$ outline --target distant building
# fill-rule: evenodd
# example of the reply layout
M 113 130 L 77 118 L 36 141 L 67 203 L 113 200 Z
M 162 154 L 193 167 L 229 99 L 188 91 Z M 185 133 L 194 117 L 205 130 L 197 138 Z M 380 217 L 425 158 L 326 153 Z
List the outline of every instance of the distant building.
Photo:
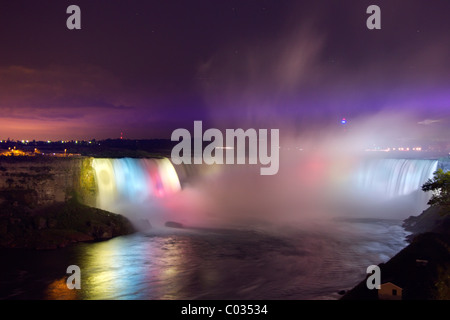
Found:
M 51 152 L 43 153 L 39 150 L 36 147 L 33 152 L 29 151 L 25 151 L 19 150 L 14 147 L 13 149 L 9 148 L 8 150 L 0 151 L 0 156 L 10 157 L 19 156 L 25 156 L 29 157 L 36 156 L 59 157 L 77 157 L 82 155 L 80 154 L 67 153 L 67 149 L 64 150 L 64 152 Z
M 15 148 L 13 149 L 9 148 L 11 149 L 0 152 L 0 156 L 28 156 L 33 155 L 30 153 L 15 149 Z
M 378 298 L 381 300 L 402 300 L 402 295 L 403 289 L 395 284 L 391 282 L 388 282 L 381 284 L 380 288 L 378 291 Z

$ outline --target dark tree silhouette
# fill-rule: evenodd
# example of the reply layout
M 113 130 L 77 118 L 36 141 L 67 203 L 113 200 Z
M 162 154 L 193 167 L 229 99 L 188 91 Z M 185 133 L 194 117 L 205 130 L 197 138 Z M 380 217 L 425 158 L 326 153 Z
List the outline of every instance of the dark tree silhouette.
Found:
M 422 191 L 432 191 L 433 193 L 432 197 L 428 202 L 429 205 L 434 206 L 439 206 L 443 209 L 440 211 L 444 214 L 450 214 L 450 171 L 444 172 L 443 169 L 438 169 L 434 174 L 433 179 L 429 179 L 422 187 Z

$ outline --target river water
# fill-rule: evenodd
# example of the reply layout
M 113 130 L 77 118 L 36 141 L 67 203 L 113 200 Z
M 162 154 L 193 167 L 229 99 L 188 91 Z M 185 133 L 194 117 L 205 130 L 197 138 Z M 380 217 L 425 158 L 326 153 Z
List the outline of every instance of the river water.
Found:
M 368 266 L 385 262 L 407 245 L 405 239 L 408 234 L 401 226 L 403 219 L 410 215 L 419 213 L 429 197 L 420 190 L 422 184 L 431 177 L 437 165 L 436 160 L 396 159 L 374 159 L 349 161 L 309 154 L 302 158 L 286 157 L 279 173 L 273 176 L 261 176 L 251 168 L 243 167 L 225 169 L 214 167 L 194 175 L 181 172 L 186 185 L 181 189 L 179 176 L 168 159 L 94 159 L 92 163 L 98 188 L 97 207 L 126 216 L 135 221 L 148 220 L 153 227 L 148 230 L 138 228 L 140 232 L 97 243 L 80 243 L 67 248 L 50 251 L 0 250 L 0 299 L 284 299 L 338 299 L 340 290 L 348 290 L 365 278 Z M 81 290 L 69 290 L 66 284 L 67 266 L 77 265 L 81 271 Z M 165 221 L 176 221 L 188 226 L 221 228 L 228 225 L 228 230 L 164 228 Z
M 402 228 L 400 220 L 360 219 L 341 219 L 304 227 L 282 226 L 222 232 L 167 229 L 151 230 L 96 243 L 80 243 L 67 248 L 47 251 L 8 250 L 0 251 L 1 264 L 0 299 L 284 299 L 339 299 L 338 291 L 351 288 L 364 279 L 367 266 L 386 261 L 407 245 L 405 237 L 408 233 Z M 66 284 L 66 270 L 69 265 L 78 265 L 81 271 L 81 289 L 68 290 Z

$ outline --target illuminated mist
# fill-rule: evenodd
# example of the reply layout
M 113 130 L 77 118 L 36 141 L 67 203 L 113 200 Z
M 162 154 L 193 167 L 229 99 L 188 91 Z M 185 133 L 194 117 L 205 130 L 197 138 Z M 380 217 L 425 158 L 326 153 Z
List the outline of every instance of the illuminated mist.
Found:
M 315 141 L 297 140 L 281 143 L 280 170 L 275 176 L 260 176 L 258 165 L 223 165 L 200 169 L 199 176 L 186 186 L 183 191 L 175 195 L 173 200 L 181 211 L 185 208 L 188 201 L 194 199 L 197 206 L 195 213 L 179 218 L 185 222 L 202 212 L 205 217 L 233 223 L 237 222 L 247 224 L 288 224 L 292 222 L 302 225 L 326 221 L 338 217 L 401 219 L 418 214 L 427 207 L 426 203 L 430 195 L 422 192 L 421 187 L 433 174 L 437 167 L 437 160 L 413 159 L 391 159 L 370 154 L 359 148 L 358 142 L 350 136 L 344 133 Z M 355 135 L 361 139 L 360 134 Z
M 97 207 L 125 215 L 134 220 L 146 219 L 153 225 L 162 225 L 167 221 L 176 221 L 188 226 L 206 227 L 284 225 L 295 223 L 301 226 L 324 222 L 337 217 L 398 219 L 419 214 L 425 207 L 429 196 L 421 191 L 421 185 L 436 171 L 437 161 L 416 159 L 391 159 L 369 156 L 354 149 L 355 141 L 344 134 L 326 141 L 300 145 L 292 143 L 281 145 L 279 173 L 273 176 L 260 176 L 259 165 L 187 165 L 173 166 L 168 159 L 94 159 L 93 163 L 98 187 Z
M 377 69 L 378 61 L 374 60 L 359 68 L 348 68 L 344 65 L 330 63 L 326 44 L 331 40 L 311 21 L 306 20 L 277 38 L 227 44 L 228 50 L 221 50 L 198 66 L 198 77 L 207 112 L 205 127 L 222 129 L 280 129 L 280 170 L 275 176 L 259 176 L 260 165 L 174 166 L 180 176 L 183 191 L 170 192 L 159 198 L 151 191 L 141 188 L 136 178 L 123 179 L 116 184 L 121 197 L 113 199 L 106 186 L 101 186 L 100 207 L 116 212 L 136 213 L 161 217 L 162 221 L 173 220 L 189 225 L 255 225 L 294 222 L 303 225 L 320 221 L 329 221 L 335 217 L 384 218 L 398 219 L 419 214 L 425 207 L 429 196 L 420 190 L 421 185 L 431 176 L 437 165 L 437 161 L 422 159 L 388 159 L 389 155 L 375 155 L 365 151 L 369 147 L 398 145 L 424 138 L 434 138 L 441 127 L 432 127 L 446 121 L 424 122 L 422 109 L 428 110 L 430 94 L 413 97 L 408 93 L 421 83 L 411 81 L 407 73 L 398 72 L 387 80 Z M 136 160 L 96 160 L 96 171 L 102 164 L 119 179 L 124 169 L 129 170 L 130 177 L 141 176 L 143 163 Z M 393 65 L 399 65 L 399 71 L 406 67 L 399 61 L 389 61 Z M 227 53 L 235 46 L 240 48 L 233 56 Z M 420 65 L 419 57 L 411 56 L 410 60 Z M 123 195 L 133 192 L 132 201 Z M 140 195 L 143 190 L 153 195 Z M 345 125 L 340 122 L 343 117 L 347 119 Z M 176 180 L 170 170 L 171 181 Z M 102 174 L 96 174 L 100 181 Z

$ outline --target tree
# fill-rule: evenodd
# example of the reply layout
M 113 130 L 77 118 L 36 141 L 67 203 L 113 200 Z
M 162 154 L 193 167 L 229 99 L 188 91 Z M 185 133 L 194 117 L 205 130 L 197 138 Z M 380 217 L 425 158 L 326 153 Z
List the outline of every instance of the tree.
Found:
M 444 214 L 450 214 L 450 171 L 444 172 L 444 169 L 438 169 L 434 174 L 433 179 L 428 179 L 428 181 L 422 186 L 422 190 L 426 192 L 430 191 L 434 192 L 431 198 L 428 202 L 428 205 L 435 206 L 440 206 Z

